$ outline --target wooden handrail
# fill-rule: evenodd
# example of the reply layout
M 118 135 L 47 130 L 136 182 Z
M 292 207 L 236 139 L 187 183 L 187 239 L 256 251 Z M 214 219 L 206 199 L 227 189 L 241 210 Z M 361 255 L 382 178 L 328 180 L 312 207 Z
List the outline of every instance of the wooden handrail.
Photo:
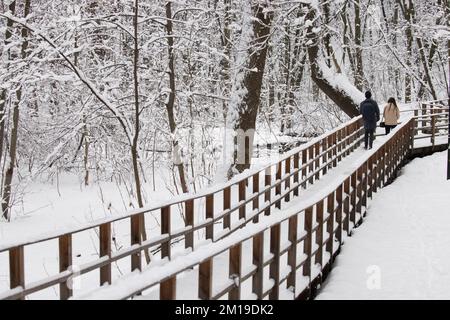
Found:
M 160 247 L 164 265 L 173 267 L 173 273 L 142 285 L 120 298 L 128 298 L 160 283 L 160 296 L 163 300 L 176 298 L 176 275 L 190 268 L 199 266 L 199 297 L 207 299 L 218 298 L 228 293 L 230 297 L 240 297 L 240 288 L 231 283 L 217 291 L 212 291 L 212 260 L 218 254 L 229 251 L 230 259 L 230 279 L 252 278 L 253 291 L 260 299 L 267 295 L 273 299 L 278 298 L 280 284 L 286 282 L 295 289 L 295 274 L 300 267 L 304 275 L 309 277 L 309 291 L 317 279 L 310 262 L 320 265 L 322 271 L 331 264 L 342 241 L 342 232 L 351 233 L 352 229 L 362 221 L 368 199 L 391 178 L 413 146 L 416 132 L 426 127 L 419 127 L 419 122 L 426 121 L 423 116 L 416 115 L 398 126 L 382 145 L 367 152 L 367 157 L 358 162 L 358 168 L 348 176 L 329 186 L 324 194 L 309 197 L 281 216 L 271 214 L 272 207 L 281 208 L 284 203 L 299 195 L 299 189 L 306 189 L 358 147 L 362 140 L 362 122 L 360 116 L 300 147 L 294 149 L 276 161 L 260 169 L 247 171 L 224 185 L 209 189 L 199 194 L 178 197 L 122 216 L 109 218 L 77 228 L 61 231 L 39 238 L 12 244 L 0 244 L 0 252 L 9 251 L 11 290 L 0 294 L 0 299 L 20 299 L 56 284 L 60 284 L 60 299 L 70 298 L 73 293 L 65 284 L 72 277 L 100 269 L 100 284 L 114 284 L 111 274 L 111 263 L 126 257 L 131 257 L 131 268 L 141 270 L 141 253 L 148 248 Z M 60 269 L 58 274 L 33 283 L 26 283 L 24 271 L 24 249 L 30 245 L 58 238 Z M 77 272 L 72 271 L 72 239 L 74 234 L 97 228 L 99 232 L 99 258 L 77 268 Z M 111 249 L 111 223 L 130 218 L 131 232 L 131 246 L 114 252 Z M 145 213 L 159 211 L 161 219 L 161 232 L 146 241 L 139 240 L 139 217 Z M 183 236 L 189 256 L 194 257 L 193 262 L 178 269 L 176 265 L 177 258 L 171 255 L 171 241 Z M 242 242 L 248 240 L 253 242 L 253 263 L 257 268 L 246 274 L 242 274 Z M 183 204 L 186 216 L 185 227 L 173 231 L 171 219 L 171 207 Z M 270 289 L 262 287 L 262 267 L 269 264 L 270 274 L 275 283 Z M 195 200 L 205 200 L 204 220 L 194 223 Z M 433 142 L 441 126 L 433 120 L 449 113 L 437 113 L 431 108 L 431 114 L 426 115 L 432 122 Z M 268 259 L 264 257 L 263 230 L 270 230 L 270 249 L 272 256 Z M 282 223 L 288 223 L 290 245 L 280 244 L 280 229 Z M 280 274 L 280 255 L 287 254 L 291 272 L 285 275 Z M 193 233 L 199 230 L 206 230 L 206 243 L 195 247 Z M 306 259 L 298 265 L 296 247 L 299 242 L 304 242 Z M 215 194 L 223 194 L 223 210 L 214 209 Z M 236 188 L 237 204 L 231 204 L 231 188 Z M 194 260 L 206 246 L 209 255 Z M 295 228 L 302 221 L 306 233 L 297 232 Z M 256 231 L 241 227 L 250 223 L 258 227 Z M 233 213 L 238 214 L 240 218 L 232 224 L 230 218 Z M 245 239 L 237 242 L 230 241 L 243 235 Z M 330 259 L 325 261 L 323 252 L 328 252 Z M 334 246 L 334 236 L 339 241 L 339 246 Z M 223 222 L 222 230 L 216 227 L 219 222 Z M 325 230 L 329 236 L 324 240 Z M 253 212 L 246 209 L 251 205 Z
M 230 264 L 237 263 L 235 259 L 241 261 L 241 255 L 236 255 L 231 252 L 237 246 L 241 246 L 243 242 L 251 240 L 254 248 L 261 248 L 264 242 L 260 237 L 265 230 L 270 230 L 269 237 L 272 255 L 257 261 L 256 267 L 247 274 L 241 275 L 241 280 L 253 276 L 253 285 L 260 299 L 268 295 L 272 299 L 277 299 L 279 284 L 284 283 L 288 278 L 295 279 L 295 274 L 299 268 L 303 268 L 303 275 L 309 278 L 308 285 L 304 288 L 300 288 L 301 294 L 309 294 L 312 288 L 313 283 L 318 279 L 325 266 L 333 262 L 337 249 L 330 245 L 329 239 L 339 239 L 339 248 L 343 241 L 340 234 L 344 228 L 343 224 L 345 220 L 351 222 L 348 232 L 364 219 L 366 211 L 366 206 L 377 182 L 390 180 L 409 152 L 414 119 L 410 119 L 399 127 L 387 140 L 383 145 L 379 146 L 368 152 L 368 157 L 356 163 L 357 167 L 350 176 L 352 188 L 346 191 L 344 186 L 350 179 L 347 175 L 333 182 L 326 192 L 310 196 L 295 206 L 277 214 L 281 216 L 277 219 L 275 215 L 262 220 L 250 230 L 246 228 L 240 230 L 234 235 L 234 239 L 228 238 L 205 246 L 208 252 L 205 256 L 199 254 L 190 258 L 192 262 L 187 265 L 179 265 L 177 259 L 168 262 L 164 265 L 175 270 L 169 275 L 165 275 L 148 282 L 143 282 L 139 285 L 137 279 L 133 282 L 137 288 L 130 290 L 114 288 L 113 293 L 108 287 L 99 289 L 91 295 L 83 296 L 90 298 L 102 298 L 106 294 L 112 294 L 113 298 L 129 298 L 160 283 L 166 279 L 200 265 L 199 273 L 211 271 L 211 262 L 213 258 L 225 252 L 230 253 Z M 299 262 L 294 262 L 291 255 L 291 271 L 283 278 L 279 278 L 279 271 L 280 257 L 283 253 L 292 252 L 299 242 L 303 242 L 306 258 Z M 271 287 L 261 291 L 261 278 L 255 277 L 268 264 L 271 270 L 270 275 L 275 284 Z M 288 223 L 291 231 L 288 245 L 280 249 L 279 231 L 283 223 Z M 216 299 L 239 288 L 236 284 L 229 284 L 223 288 L 219 288 L 217 294 L 207 296 Z M 205 288 L 211 288 L 212 279 L 208 277 L 199 282 L 199 291 L 204 292 Z M 305 233 L 295 235 L 292 230 L 297 230 L 300 219 L 304 219 Z M 314 277 L 311 264 L 321 264 L 321 272 Z M 332 235 L 324 240 L 323 233 L 324 229 L 332 231 Z M 322 252 L 326 252 L 330 255 L 328 260 L 324 262 Z M 393 152 L 394 147 L 398 147 L 398 152 Z M 324 217 L 325 206 L 328 216 Z M 151 268 L 142 275 L 144 278 L 146 272 L 150 273 Z M 123 292 L 117 296 L 114 292 Z M 294 284 L 294 292 L 298 291 Z M 349 205 L 343 205 L 347 200 Z M 383 165 L 382 171 L 378 170 Z

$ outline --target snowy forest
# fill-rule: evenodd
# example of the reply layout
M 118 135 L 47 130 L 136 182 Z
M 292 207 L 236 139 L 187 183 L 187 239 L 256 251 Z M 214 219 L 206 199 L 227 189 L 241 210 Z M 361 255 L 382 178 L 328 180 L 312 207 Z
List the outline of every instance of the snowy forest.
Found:
M 402 103 L 446 98 L 448 85 L 449 29 L 449 2 L 445 0 L 247 0 L 179 0 L 175 1 L 113 0 L 0 0 L 0 152 L 2 224 L 40 212 L 81 210 L 86 217 L 98 208 L 110 213 L 128 211 L 177 194 L 197 192 L 203 188 L 226 180 L 258 163 L 251 145 L 265 146 L 282 142 L 307 141 L 359 114 L 358 105 L 369 88 L 381 106 L 392 96 Z M 240 129 L 249 134 L 250 145 L 233 138 Z M 245 161 L 239 161 L 236 154 L 245 154 Z M 82 199 L 88 193 L 93 195 L 88 201 Z

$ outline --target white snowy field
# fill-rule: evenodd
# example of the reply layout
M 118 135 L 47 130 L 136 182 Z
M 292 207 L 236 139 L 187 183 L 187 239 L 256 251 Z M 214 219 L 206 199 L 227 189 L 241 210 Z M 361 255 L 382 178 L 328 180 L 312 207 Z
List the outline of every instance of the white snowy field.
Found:
M 378 192 L 368 206 L 368 216 L 360 227 L 354 230 L 354 235 L 347 239 L 333 269 L 316 299 L 450 299 L 450 255 L 448 249 L 450 245 L 450 181 L 446 181 L 446 172 L 447 152 L 440 152 L 428 157 L 416 159 L 402 169 L 401 174 L 395 182 Z

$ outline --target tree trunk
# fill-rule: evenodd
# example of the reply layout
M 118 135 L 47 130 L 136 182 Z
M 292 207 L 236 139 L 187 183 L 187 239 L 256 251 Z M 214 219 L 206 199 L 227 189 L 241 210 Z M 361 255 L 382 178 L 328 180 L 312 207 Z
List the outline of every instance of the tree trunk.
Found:
M 6 109 L 7 89 L 1 89 L 0 94 L 0 159 L 3 159 L 3 155 L 4 141 L 6 139 L 5 135 L 6 115 Z M 12 34 L 13 21 L 7 18 L 7 23 L 5 33 L 5 38 L 4 43 L 6 48 L 9 45 Z M 16 1 L 13 1 L 9 4 L 8 8 L 13 16 L 15 12 Z M 10 60 L 9 54 L 9 50 L 3 53 L 8 54 L 8 60 Z M 6 65 L 6 69 L 9 67 Z M 3 217 L 7 218 L 6 216 Z
M 357 103 L 350 96 L 350 95 L 336 88 L 324 77 L 321 69 L 317 62 L 319 57 L 318 55 L 320 42 L 316 33 L 312 32 L 315 25 L 310 25 L 307 30 L 307 37 L 311 44 L 308 46 L 308 55 L 311 67 L 311 76 L 315 84 L 343 111 L 350 117 L 359 116 L 359 109 Z M 306 18 L 311 21 L 316 21 L 316 11 L 311 6 Z
M 173 35 L 172 11 L 171 6 L 171 1 L 167 1 L 166 6 L 166 16 L 167 20 L 166 25 L 167 36 L 168 46 L 169 68 L 169 82 L 170 90 L 168 102 L 166 104 L 166 108 L 168 116 L 170 130 L 172 137 L 171 136 L 174 156 L 174 165 L 177 167 L 181 186 L 183 193 L 189 192 L 185 176 L 185 172 L 183 162 L 180 153 L 180 148 L 176 130 L 177 130 L 174 113 L 175 95 L 176 86 L 175 83 L 175 74 L 174 57 L 173 48 L 174 44 Z
M 268 46 L 267 42 L 269 37 L 271 25 L 273 17 L 273 12 L 265 12 L 267 9 L 267 5 L 259 4 L 252 4 L 252 12 L 254 12 L 254 19 L 252 19 L 253 38 L 249 47 L 257 50 L 251 53 L 247 60 L 246 71 L 242 83 L 246 91 L 244 95 L 237 105 L 237 119 L 234 125 L 235 139 L 234 138 L 235 150 L 233 158 L 233 162 L 228 171 L 228 178 L 230 178 L 237 172 L 241 172 L 250 167 L 251 163 L 251 153 L 258 110 L 260 102 L 260 96 L 267 55 Z
M 134 31 L 133 70 L 134 95 L 135 105 L 135 117 L 134 134 L 131 149 L 131 153 L 137 200 L 138 200 L 138 205 L 141 209 L 144 205 L 142 194 L 139 170 L 139 159 L 138 148 L 140 128 L 140 115 L 138 71 L 139 65 L 139 45 L 138 32 L 139 0 L 135 0 L 135 10 L 133 19 Z M 141 213 L 139 221 L 142 241 L 146 241 L 147 239 L 145 224 L 145 217 Z M 147 248 L 144 252 L 147 264 L 151 261 L 148 249 Z
M 11 101 L 14 105 L 13 110 L 13 121 L 11 130 L 10 145 L 10 159 L 5 173 L 2 197 L 2 212 L 4 217 L 9 221 L 11 217 L 10 207 L 11 198 L 12 182 L 14 175 L 14 170 L 16 165 L 16 161 L 18 137 L 18 130 L 20 114 L 19 107 L 22 96 L 22 88 L 20 85 L 16 93 L 16 101 Z M 28 29 L 23 27 L 21 30 L 21 37 L 23 41 L 21 48 L 21 58 L 25 59 L 28 54 L 27 52 L 28 44 Z M 30 12 L 31 0 L 25 0 L 23 16 L 27 17 Z
M 355 74 L 355 85 L 357 89 L 361 91 L 363 90 L 364 82 L 363 68 L 362 47 L 361 21 L 360 14 L 360 0 L 355 0 L 354 4 L 355 10 L 355 47 L 356 45 L 355 52 L 356 63 Z

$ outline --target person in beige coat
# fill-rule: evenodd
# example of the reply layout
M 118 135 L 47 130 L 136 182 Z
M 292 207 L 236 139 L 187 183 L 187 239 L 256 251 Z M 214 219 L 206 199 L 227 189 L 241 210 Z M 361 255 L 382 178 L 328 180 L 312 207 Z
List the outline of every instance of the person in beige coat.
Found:
M 387 104 L 384 108 L 383 115 L 384 118 L 386 135 L 390 133 L 391 129 L 395 128 L 397 126 L 399 118 L 400 118 L 400 112 L 395 100 L 392 96 L 391 98 L 388 99 L 388 103 Z

